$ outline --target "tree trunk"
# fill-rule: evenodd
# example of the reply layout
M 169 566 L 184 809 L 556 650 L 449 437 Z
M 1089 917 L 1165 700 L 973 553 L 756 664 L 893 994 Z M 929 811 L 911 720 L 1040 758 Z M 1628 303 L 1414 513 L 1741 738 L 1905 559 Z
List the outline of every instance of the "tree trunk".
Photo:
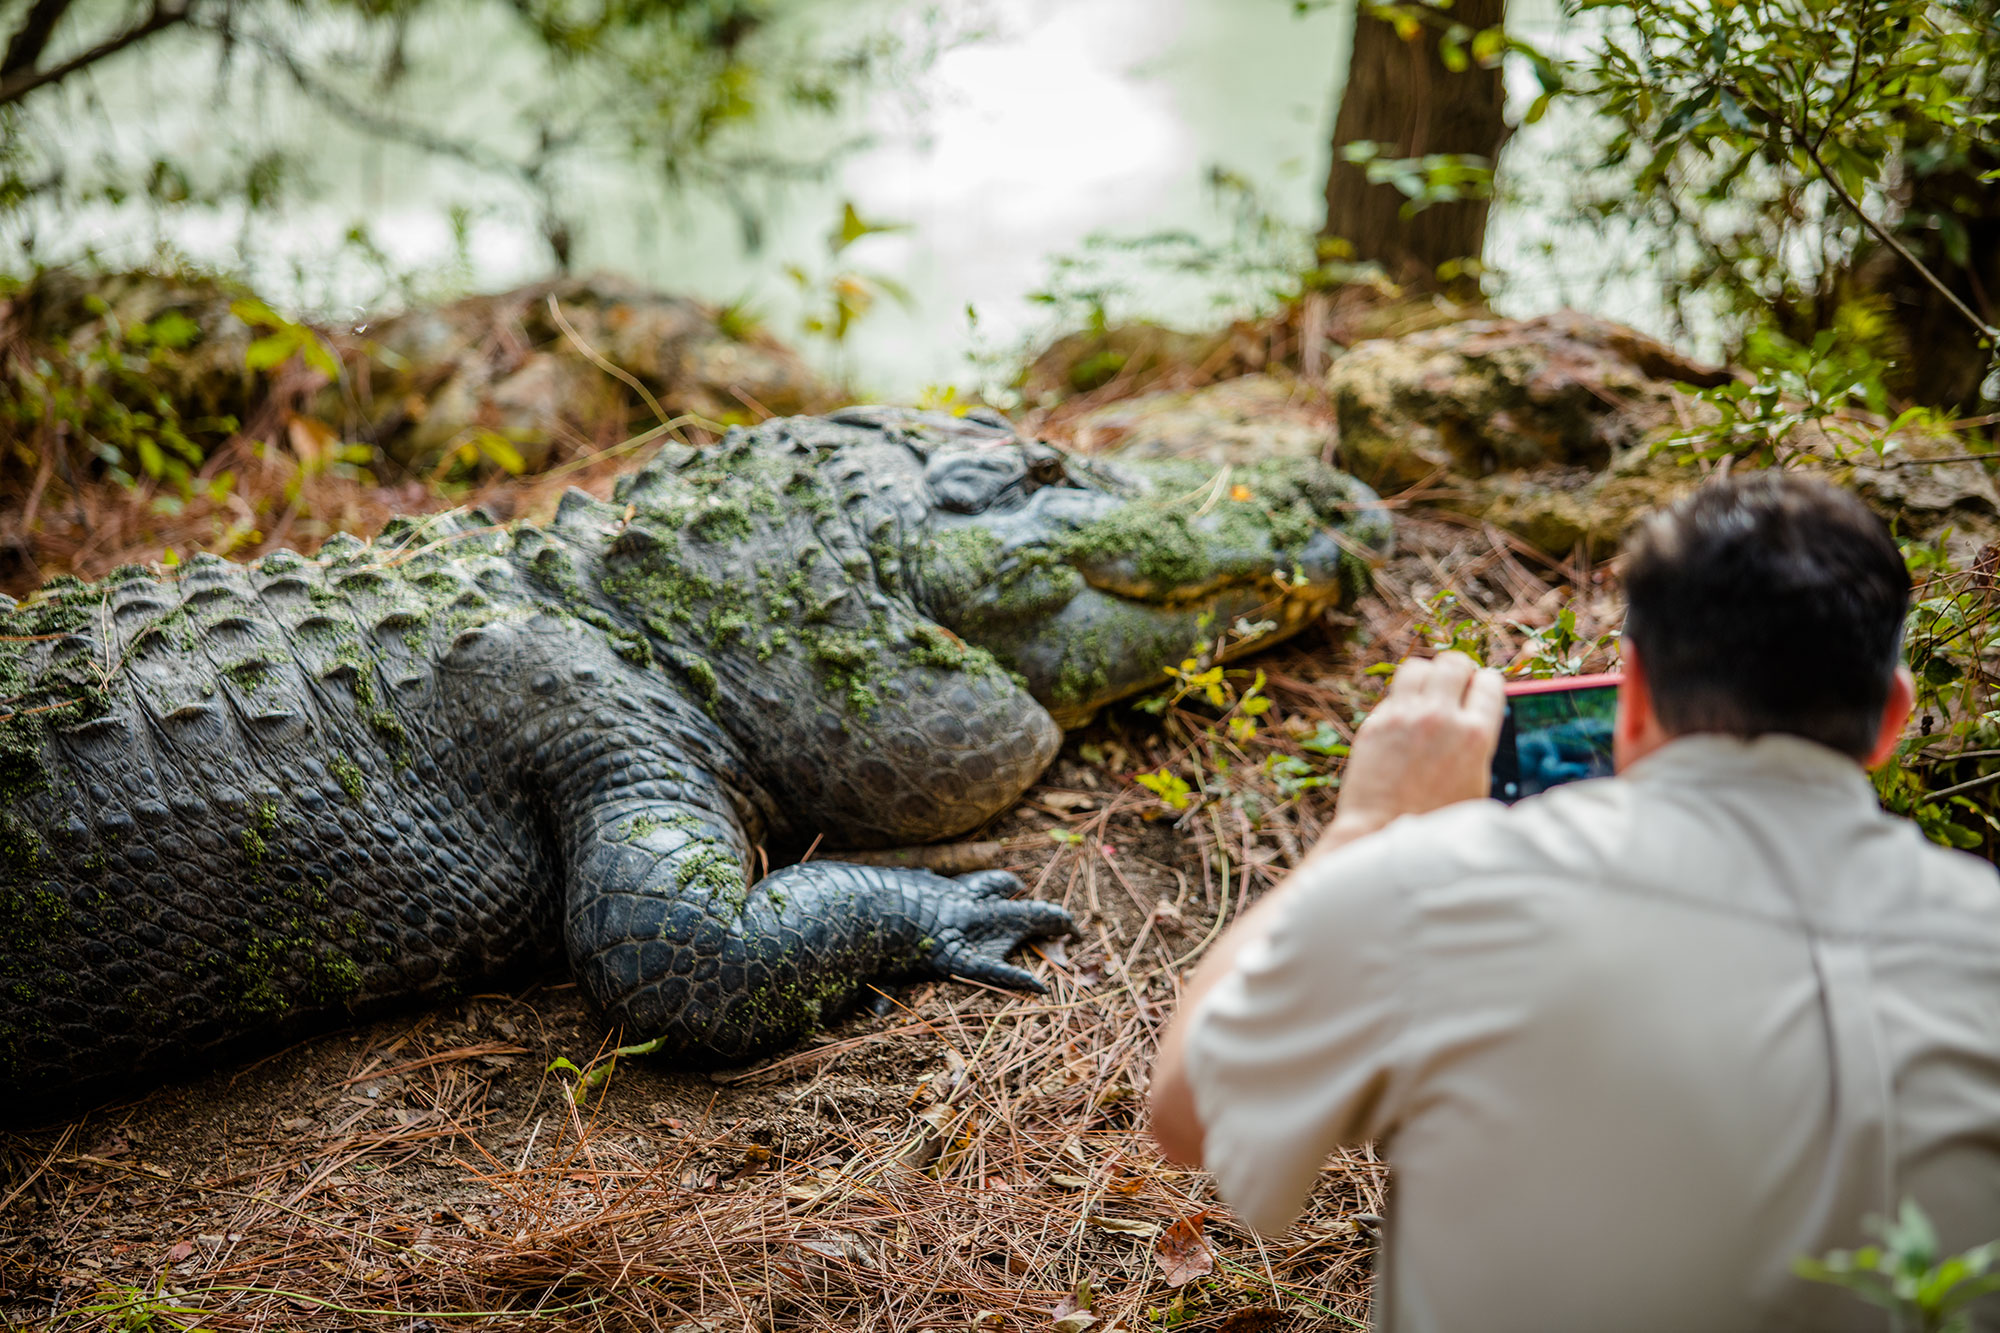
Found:
M 1490 201 L 1482 199 L 1433 204 L 1406 219 L 1400 213 L 1408 198 L 1391 183 L 1369 185 L 1365 169 L 1342 158 L 1345 145 L 1369 140 L 1383 145 L 1381 157 L 1409 158 L 1435 154 L 1474 154 L 1494 164 L 1506 135 L 1502 71 L 1473 64 L 1455 73 L 1438 57 L 1440 27 L 1428 23 L 1409 41 L 1402 40 L 1393 24 L 1358 8 L 1348 78 L 1333 131 L 1333 159 L 1327 182 L 1325 236 L 1349 242 L 1358 259 L 1379 262 L 1393 281 L 1430 289 L 1461 284 L 1441 282 L 1437 269 L 1448 261 L 1481 257 Z M 1462 24 L 1476 32 L 1502 24 L 1506 0 L 1460 0 L 1450 8 L 1435 11 L 1439 19 Z

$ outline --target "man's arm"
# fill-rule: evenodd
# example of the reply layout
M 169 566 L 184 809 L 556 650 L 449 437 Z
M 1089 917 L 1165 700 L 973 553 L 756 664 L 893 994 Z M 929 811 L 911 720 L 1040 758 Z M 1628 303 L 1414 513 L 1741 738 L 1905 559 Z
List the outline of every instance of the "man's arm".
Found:
M 1335 820 L 1299 867 L 1224 933 L 1184 990 L 1179 1007 L 1160 1043 L 1152 1073 L 1150 1100 L 1151 1128 L 1167 1159 L 1189 1167 L 1202 1164 L 1204 1133 L 1184 1064 L 1188 1024 L 1201 999 L 1234 970 L 1235 960 L 1247 945 L 1264 937 L 1284 903 L 1306 879 L 1301 872 L 1340 847 L 1383 828 L 1396 818 L 1486 796 L 1505 704 L 1500 675 L 1452 651 L 1432 660 L 1412 659 L 1400 665 L 1387 695 L 1359 730 L 1344 771 Z

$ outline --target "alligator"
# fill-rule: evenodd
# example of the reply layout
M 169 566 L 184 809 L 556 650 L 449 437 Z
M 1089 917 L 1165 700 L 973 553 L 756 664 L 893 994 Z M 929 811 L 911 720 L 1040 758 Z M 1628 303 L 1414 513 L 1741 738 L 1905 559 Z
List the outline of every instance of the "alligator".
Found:
M 245 564 L 200 555 L 169 571 L 127 566 L 92 584 L 64 577 L 0 613 L 0 1084 L 14 1113 L 178 1076 L 246 1051 L 562 957 L 609 1022 L 691 1063 L 738 1061 L 784 1046 L 856 1003 L 869 984 L 934 976 L 1039 990 L 1009 952 L 1072 924 L 1003 871 L 944 876 L 809 856 L 811 840 L 851 848 L 915 844 L 968 831 L 1009 806 L 1053 759 L 1062 731 L 1106 702 L 1155 686 L 1199 637 L 1239 648 L 1285 635 L 1359 589 L 1390 528 L 1371 491 L 1317 461 L 1275 460 L 1231 469 L 1081 458 L 1017 434 L 1004 417 L 864 408 L 737 429 L 704 450 L 671 444 L 603 501 L 572 489 L 547 524 L 499 525 L 477 512 L 394 520 L 373 543 L 335 535 L 311 558 L 280 550 Z

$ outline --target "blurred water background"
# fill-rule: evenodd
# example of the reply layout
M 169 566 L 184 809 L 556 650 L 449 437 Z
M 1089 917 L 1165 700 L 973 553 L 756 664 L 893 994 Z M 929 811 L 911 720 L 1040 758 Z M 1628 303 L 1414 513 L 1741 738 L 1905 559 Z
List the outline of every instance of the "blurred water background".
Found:
M 1112 319 L 1147 317 L 1192 327 L 1251 310 L 1268 296 L 1265 274 L 1176 271 L 1104 240 L 1179 231 L 1234 251 L 1299 244 L 1320 219 L 1331 123 L 1347 61 L 1352 7 L 1336 4 L 1299 15 L 1287 0 L 826 0 L 792 7 L 761 41 L 827 44 L 893 38 L 893 54 L 838 116 L 763 115 L 754 133 L 776 156 L 828 164 L 814 179 L 689 185 L 673 193 L 611 158 L 570 170 L 561 183 L 575 271 L 613 270 L 659 287 L 745 308 L 865 394 L 906 400 L 931 386 L 991 387 L 993 369 L 1073 315 L 1035 293 L 1094 290 Z M 157 60 L 98 79 L 57 151 L 78 164 L 102 154 L 154 153 L 199 164 L 207 154 L 262 144 L 287 152 L 311 189 L 270 212 L 184 206 L 163 214 L 109 200 L 31 237 L 36 256 L 61 259 L 89 251 L 107 265 L 141 263 L 164 250 L 240 274 L 275 300 L 354 324 L 395 303 L 508 287 L 552 271 L 527 192 L 498 175 L 358 132 L 278 79 L 217 76 L 213 54 L 189 44 L 185 61 Z M 1512 315 L 1577 305 L 1663 334 L 1670 331 L 1646 255 L 1608 241 L 1578 218 L 1572 191 L 1589 119 L 1558 104 L 1546 119 L 1517 133 L 1504 152 L 1487 256 L 1495 306 Z M 520 39 L 468 8 L 434 11 L 408 35 L 419 71 L 394 96 L 438 124 L 519 146 L 535 132 L 519 113 L 536 66 Z M 881 276 L 908 299 L 881 299 L 840 343 L 800 336 L 800 317 L 842 266 Z M 1508 26 L 1548 50 L 1573 50 L 1588 36 L 1550 0 L 1514 0 Z M 827 238 L 850 203 L 859 217 L 900 227 L 864 237 L 835 258 Z M 226 150 L 207 143 L 216 112 L 253 131 Z M 1537 91 L 1525 66 L 1509 72 L 1516 117 Z M 212 80 L 214 100 L 177 98 L 165 80 Z

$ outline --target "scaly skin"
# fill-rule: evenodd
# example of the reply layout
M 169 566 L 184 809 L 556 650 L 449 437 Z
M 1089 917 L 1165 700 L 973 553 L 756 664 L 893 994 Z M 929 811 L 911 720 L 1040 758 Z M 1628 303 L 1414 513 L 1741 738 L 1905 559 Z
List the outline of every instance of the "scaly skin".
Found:
M 1387 526 L 1364 489 L 1310 463 L 1244 471 L 1241 482 L 1169 468 L 1149 479 L 1065 457 L 990 420 L 860 409 L 828 419 L 773 421 L 704 452 L 670 449 L 604 504 L 573 491 L 550 526 L 495 527 L 476 514 L 395 523 L 372 545 L 336 537 L 312 561 L 281 551 L 244 567 L 202 556 L 171 579 L 132 567 L 93 585 L 62 579 L 0 618 L 0 1090 L 16 1117 L 179 1072 L 295 1033 L 464 987 L 560 952 L 610 1021 L 689 1060 L 737 1060 L 794 1041 L 879 981 L 942 975 L 1037 990 L 1007 953 L 1070 926 L 1056 905 L 1010 899 L 1019 883 L 1001 872 L 957 878 L 816 859 L 754 879 L 757 847 L 912 843 L 966 831 L 1008 806 L 1053 758 L 1061 733 L 1041 699 L 1069 720 L 1156 680 L 1214 617 L 1262 619 L 1286 633 L 1355 583 L 1327 527 L 1379 546 Z

